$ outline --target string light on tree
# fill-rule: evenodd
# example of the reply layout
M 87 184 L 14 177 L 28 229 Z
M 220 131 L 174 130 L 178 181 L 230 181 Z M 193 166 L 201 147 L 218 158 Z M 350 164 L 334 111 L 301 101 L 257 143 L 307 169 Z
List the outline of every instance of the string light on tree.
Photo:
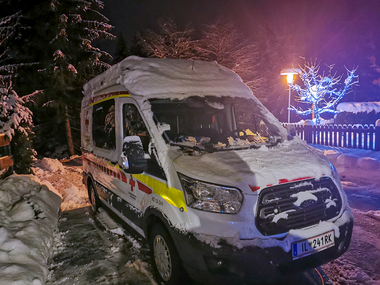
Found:
M 299 102 L 311 105 L 309 109 L 304 110 L 300 108 L 298 109 L 291 105 L 289 109 L 303 116 L 314 114 L 316 123 L 320 125 L 321 118 L 321 114 L 326 113 L 336 114 L 340 112 L 336 110 L 336 105 L 344 96 L 346 94 L 351 91 L 353 86 L 359 83 L 358 75 L 355 75 L 357 68 L 350 70 L 347 69 L 347 77 L 344 81 L 343 86 L 340 90 L 338 87 L 341 83 L 343 75 L 337 76 L 331 73 L 334 65 L 328 66 L 328 74 L 323 73 L 319 75 L 320 65 L 312 62 L 310 63 L 305 63 L 305 67 L 300 67 L 298 74 L 304 86 L 302 87 L 292 81 L 293 82 L 288 83 L 290 88 L 296 91 L 298 95 L 295 99 Z

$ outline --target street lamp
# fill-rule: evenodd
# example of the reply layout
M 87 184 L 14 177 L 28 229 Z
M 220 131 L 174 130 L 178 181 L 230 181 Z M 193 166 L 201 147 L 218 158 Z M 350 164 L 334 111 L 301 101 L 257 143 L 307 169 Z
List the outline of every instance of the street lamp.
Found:
M 285 69 L 281 70 L 281 75 L 286 75 L 287 77 L 287 82 L 289 86 L 289 91 L 288 108 L 288 123 L 290 123 L 290 109 L 291 93 L 291 89 L 290 85 L 293 81 L 293 75 L 298 74 L 300 71 L 300 69 L 290 68 Z

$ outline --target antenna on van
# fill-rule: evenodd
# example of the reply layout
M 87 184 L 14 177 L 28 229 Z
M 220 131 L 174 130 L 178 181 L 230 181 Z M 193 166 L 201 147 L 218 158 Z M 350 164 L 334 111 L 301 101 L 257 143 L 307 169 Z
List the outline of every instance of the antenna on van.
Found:
M 195 59 L 194 61 L 193 59 L 192 66 L 192 70 L 194 70 Z

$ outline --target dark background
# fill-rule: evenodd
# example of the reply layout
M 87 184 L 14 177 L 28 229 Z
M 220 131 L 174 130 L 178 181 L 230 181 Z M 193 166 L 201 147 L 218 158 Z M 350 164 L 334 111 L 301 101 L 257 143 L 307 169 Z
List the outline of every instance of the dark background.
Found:
M 380 60 L 379 48 L 380 44 L 380 0 L 374 0 L 232 0 L 136 0 L 104 0 L 105 8 L 102 13 L 110 19 L 111 24 L 115 27 L 112 31 L 115 35 L 123 34 L 127 40 L 132 38 L 136 32 L 151 29 L 155 30 L 157 18 L 172 18 L 181 29 L 187 24 L 192 24 L 196 31 L 200 32 L 204 24 L 211 24 L 219 17 L 236 20 L 244 34 L 253 40 L 257 40 L 256 36 L 259 25 L 268 24 L 274 27 L 282 35 L 291 37 L 299 55 L 307 60 L 317 60 L 323 69 L 326 64 L 335 64 L 334 70 L 339 74 L 346 76 L 345 66 L 349 69 L 358 67 L 357 73 L 360 78 L 360 85 L 343 99 L 343 101 L 380 101 L 380 69 L 377 65 L 376 59 Z M 111 53 L 115 52 L 115 40 L 106 47 Z

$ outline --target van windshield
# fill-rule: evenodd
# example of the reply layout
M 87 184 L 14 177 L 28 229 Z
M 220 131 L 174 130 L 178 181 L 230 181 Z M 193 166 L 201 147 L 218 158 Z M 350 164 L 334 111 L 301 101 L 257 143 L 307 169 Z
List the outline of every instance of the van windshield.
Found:
M 183 100 L 157 99 L 150 100 L 155 121 L 160 130 L 164 130 L 163 135 L 167 143 L 182 146 L 192 147 L 196 146 L 201 149 L 208 150 L 220 150 L 240 148 L 258 147 L 262 145 L 272 146 L 284 140 L 277 125 L 270 124 L 267 118 L 253 100 L 238 98 L 225 97 L 221 98 L 215 97 L 191 97 Z

